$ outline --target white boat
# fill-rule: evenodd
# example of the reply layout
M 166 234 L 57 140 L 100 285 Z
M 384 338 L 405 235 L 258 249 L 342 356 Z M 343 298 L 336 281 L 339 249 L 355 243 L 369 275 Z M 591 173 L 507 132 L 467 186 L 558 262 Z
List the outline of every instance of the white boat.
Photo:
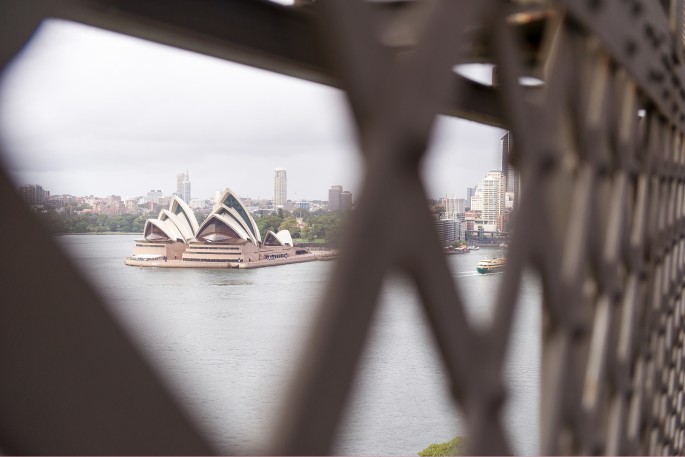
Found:
M 463 254 L 471 252 L 467 246 L 460 246 L 456 248 L 454 248 L 450 246 L 445 248 L 445 254 L 451 255 L 456 254 Z
M 492 259 L 486 259 L 479 262 L 477 266 L 477 272 L 485 274 L 486 273 L 492 273 L 496 272 L 501 271 L 505 268 L 506 261 L 504 257 Z

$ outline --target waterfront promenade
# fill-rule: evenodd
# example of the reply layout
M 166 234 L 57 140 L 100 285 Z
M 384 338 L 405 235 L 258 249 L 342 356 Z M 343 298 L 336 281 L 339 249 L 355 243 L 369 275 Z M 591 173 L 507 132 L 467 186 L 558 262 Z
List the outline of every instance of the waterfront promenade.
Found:
M 161 259 L 145 260 L 134 259 L 128 256 L 125 260 L 125 264 L 131 266 L 161 268 L 226 268 L 249 269 L 298 263 L 308 262 L 318 260 L 332 260 L 337 256 L 337 252 L 332 250 L 326 251 L 317 251 L 312 253 L 282 258 L 264 259 L 248 262 L 196 262 L 184 260 L 167 260 Z

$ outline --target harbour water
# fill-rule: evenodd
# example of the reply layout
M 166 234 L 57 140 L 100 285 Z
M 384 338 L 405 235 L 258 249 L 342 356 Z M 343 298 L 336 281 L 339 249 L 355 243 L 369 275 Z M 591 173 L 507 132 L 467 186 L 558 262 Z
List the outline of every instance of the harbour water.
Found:
M 279 412 L 326 283 L 332 271 L 333 262 L 314 262 L 251 270 L 127 268 L 123 262 L 138 235 L 65 235 L 57 238 L 108 301 L 113 311 L 201 428 L 223 453 L 246 454 L 263 452 L 271 428 Z M 448 392 L 447 378 L 412 284 L 404 277 L 392 277 L 387 281 L 356 382 L 333 452 L 343 455 L 414 455 L 431 443 L 442 442 L 466 433 L 463 421 Z M 502 420 L 516 454 L 537 455 L 538 428 L 541 291 L 537 278 L 528 275 L 523 279 L 507 365 L 508 402 Z M 486 324 L 501 274 L 479 275 L 474 271 L 479 260 L 500 254 L 497 250 L 483 249 L 468 254 L 448 256 L 450 267 L 467 304 L 468 312 L 475 325 Z

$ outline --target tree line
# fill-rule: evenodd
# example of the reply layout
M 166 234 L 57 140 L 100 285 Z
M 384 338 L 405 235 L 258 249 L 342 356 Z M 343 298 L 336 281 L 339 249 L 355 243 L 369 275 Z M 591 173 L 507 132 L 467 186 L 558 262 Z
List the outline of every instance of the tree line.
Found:
M 339 240 L 344 223 L 344 213 L 318 211 L 311 213 L 305 210 L 297 209 L 292 213 L 281 209 L 276 213 L 267 213 L 257 218 L 256 221 L 258 227 L 263 236 L 269 229 L 275 233 L 281 230 L 288 230 L 291 234 L 294 240 L 299 239 L 303 241 L 314 242 L 320 240 L 330 245 L 335 245 Z M 303 222 L 302 227 L 297 223 L 297 218 L 302 218 Z
M 344 221 L 344 214 L 319 211 L 312 213 L 298 209 L 293 213 L 280 209 L 275 213 L 268 213 L 255 216 L 256 222 L 263 237 L 269 229 L 275 233 L 282 230 L 289 230 L 293 238 L 308 242 L 322 241 L 328 244 L 335 245 L 338 241 Z M 156 216 L 152 213 L 139 215 L 124 214 L 115 216 L 103 214 L 58 212 L 51 208 L 38 213 L 52 233 L 90 233 L 119 232 L 142 233 L 147 219 Z M 302 227 L 297 223 L 297 218 L 302 218 L 303 222 Z M 196 214 L 198 221 L 204 220 L 202 215 Z
M 49 230 L 55 233 L 61 234 L 66 233 L 91 233 L 114 232 L 129 232 L 142 233 L 146 220 L 153 216 L 149 214 L 141 215 L 124 214 L 115 216 L 103 214 L 58 212 L 51 208 L 38 213 L 40 218 L 45 222 Z

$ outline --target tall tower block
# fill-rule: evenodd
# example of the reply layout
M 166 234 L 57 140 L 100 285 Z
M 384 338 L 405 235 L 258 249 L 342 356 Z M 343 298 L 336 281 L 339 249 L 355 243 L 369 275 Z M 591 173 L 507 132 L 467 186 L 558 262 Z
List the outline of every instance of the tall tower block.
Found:
M 274 207 L 285 207 L 287 200 L 287 181 L 286 170 L 282 168 L 276 168 L 275 171 L 274 196 Z

